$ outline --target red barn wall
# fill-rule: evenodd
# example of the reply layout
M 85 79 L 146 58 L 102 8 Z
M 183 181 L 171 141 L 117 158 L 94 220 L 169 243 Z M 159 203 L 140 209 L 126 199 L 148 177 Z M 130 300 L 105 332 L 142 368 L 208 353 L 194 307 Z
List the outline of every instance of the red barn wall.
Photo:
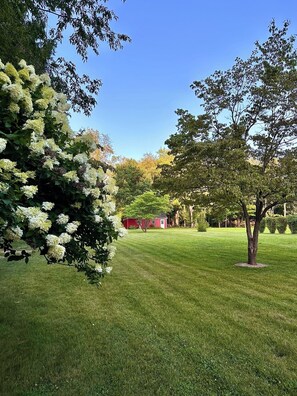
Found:
M 163 229 L 164 228 L 167 228 L 167 219 L 165 218 L 155 218 L 155 219 L 149 222 L 148 228 L 152 227 L 161 228 L 161 220 L 163 221 L 164 225 Z M 123 220 L 123 224 L 126 229 L 129 229 L 129 227 L 133 227 L 138 228 L 139 226 L 137 219 L 129 218 Z M 142 220 L 142 227 L 144 227 L 144 220 Z

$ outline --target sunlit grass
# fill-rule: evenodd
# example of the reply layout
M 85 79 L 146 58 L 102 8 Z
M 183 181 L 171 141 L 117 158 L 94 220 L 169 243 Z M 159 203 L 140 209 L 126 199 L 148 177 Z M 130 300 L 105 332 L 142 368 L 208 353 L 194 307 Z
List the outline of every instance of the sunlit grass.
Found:
M 169 395 L 297 395 L 297 235 L 260 235 L 259 262 L 269 264 L 265 269 L 238 268 L 233 265 L 246 260 L 246 245 L 244 229 L 213 229 L 203 234 L 189 229 L 167 230 L 133 231 L 118 243 L 118 253 L 113 264 L 114 270 L 99 289 L 86 283 L 84 276 L 67 267 L 48 266 L 36 255 L 28 265 L 21 263 L 6 263 L 2 258 L 0 266 L 1 314 L 0 332 L 1 340 L 0 394 L 13 395 Z

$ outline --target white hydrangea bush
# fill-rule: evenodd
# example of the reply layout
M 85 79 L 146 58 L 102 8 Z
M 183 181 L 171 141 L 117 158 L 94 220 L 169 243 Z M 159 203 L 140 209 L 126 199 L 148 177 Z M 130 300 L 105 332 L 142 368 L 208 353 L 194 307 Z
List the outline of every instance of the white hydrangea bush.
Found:
M 49 263 L 63 262 L 75 266 L 79 270 L 85 272 L 91 282 L 100 283 L 101 278 L 112 270 L 109 263 L 115 253 L 115 248 L 111 243 L 125 232 L 115 212 L 114 196 L 117 190 L 111 171 L 103 165 L 91 159 L 90 153 L 95 149 L 93 140 L 86 135 L 75 136 L 68 124 L 68 106 L 65 95 L 55 92 L 47 75 L 36 75 L 33 67 L 22 60 L 16 69 L 11 63 L 4 64 L 0 62 L 0 210 L 1 241 L 9 260 L 28 259 L 29 254 L 24 251 L 18 255 L 13 248 L 13 241 L 21 239 L 45 256 Z

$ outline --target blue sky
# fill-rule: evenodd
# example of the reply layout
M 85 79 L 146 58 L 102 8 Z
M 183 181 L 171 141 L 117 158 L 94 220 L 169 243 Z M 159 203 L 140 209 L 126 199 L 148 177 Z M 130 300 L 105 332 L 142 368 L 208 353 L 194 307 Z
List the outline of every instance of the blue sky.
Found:
M 65 57 L 74 61 L 80 72 L 102 79 L 103 85 L 97 99 L 98 103 L 91 116 L 87 117 L 80 114 L 72 114 L 71 125 L 74 131 L 84 127 L 91 127 L 110 136 L 116 155 L 139 159 L 147 152 L 155 153 L 159 148 L 164 146 L 164 142 L 175 129 L 177 119 L 175 113 L 176 108 L 187 109 L 196 114 L 200 112 L 199 103 L 189 86 L 193 81 L 202 79 L 219 69 L 223 70 L 231 67 L 236 56 L 247 57 L 253 48 L 256 40 L 263 41 L 267 38 L 269 22 L 274 18 L 279 26 L 286 19 L 291 21 L 290 33 L 297 34 L 297 0 L 263 0 L 237 1 L 233 0 L 215 1 L 184 0 L 183 2 L 175 0 L 127 0 L 124 4 L 119 0 L 112 0 L 107 3 L 120 18 L 114 25 L 114 30 L 131 36 L 132 42 L 125 44 L 123 50 L 114 52 L 103 46 L 100 57 L 90 54 L 88 62 L 84 64 L 65 43 L 60 50 Z

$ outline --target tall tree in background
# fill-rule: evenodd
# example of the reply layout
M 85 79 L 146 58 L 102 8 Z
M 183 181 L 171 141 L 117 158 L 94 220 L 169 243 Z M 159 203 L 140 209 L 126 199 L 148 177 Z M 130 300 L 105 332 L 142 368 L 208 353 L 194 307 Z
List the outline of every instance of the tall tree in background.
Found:
M 154 154 L 150 153 L 146 153 L 146 155 L 145 153 L 139 162 L 138 160 L 138 166 L 144 175 L 144 176 L 148 182 L 152 183 L 155 177 L 158 175 L 159 171 L 157 167 L 158 165 L 157 160 L 157 156 Z
M 269 27 L 270 37 L 262 44 L 256 42 L 255 49 L 247 60 L 237 58 L 233 67 L 226 71 L 219 71 L 202 81 L 195 81 L 192 86 L 197 97 L 203 101 L 204 114 L 197 117 L 184 110 L 177 110 L 178 117 L 177 133 L 170 136 L 166 143 L 174 156 L 173 165 L 163 167 L 162 178 L 164 191 L 176 190 L 182 191 L 201 204 L 217 203 L 226 207 L 237 205 L 242 211 L 245 219 L 248 244 L 248 264 L 255 265 L 258 248 L 259 224 L 270 209 L 276 206 L 296 199 L 297 189 L 297 54 L 294 47 L 295 37 L 287 35 L 289 23 L 285 22 L 282 28 L 278 28 L 273 20 Z M 253 229 L 248 208 L 251 203 L 255 205 L 255 224 Z
M 99 132 L 99 131 L 91 128 L 87 128 L 79 131 L 78 138 L 82 136 L 91 140 L 94 144 L 96 148 L 91 152 L 91 158 L 97 161 L 113 167 L 113 164 L 117 161 L 119 157 L 115 156 L 112 144 L 111 139 L 107 134 Z
M 115 169 L 115 176 L 116 184 L 119 188 L 118 192 L 116 196 L 116 201 L 117 207 L 119 211 L 123 210 L 125 206 L 129 205 L 136 197 L 142 194 L 147 191 L 151 189 L 151 184 L 145 177 L 143 173 L 140 169 L 136 160 L 130 159 L 125 159 L 122 163 L 118 164 Z
M 99 90 L 102 82 L 98 79 L 92 79 L 86 75 L 79 76 L 74 63 L 61 57 L 56 57 L 57 46 L 62 43 L 66 32 L 69 37 L 69 43 L 75 47 L 77 53 L 85 63 L 88 59 L 88 54 L 91 49 L 98 56 L 100 43 L 106 42 L 113 51 L 122 48 L 123 42 L 131 40 L 127 35 L 116 33 L 112 30 L 111 25 L 117 18 L 116 14 L 106 6 L 107 0 L 70 0 L 66 1 L 56 0 L 0 0 L 0 34 L 1 38 L 0 59 L 4 62 L 8 61 L 16 64 L 22 59 L 35 66 L 37 73 L 48 72 L 51 78 L 53 87 L 58 91 L 66 94 L 71 103 L 74 111 L 82 111 L 89 116 L 96 103 L 95 96 Z
M 137 196 L 142 194 L 145 192 L 153 189 L 153 181 L 156 176 L 160 174 L 161 170 L 159 166 L 163 164 L 170 164 L 173 158 L 168 152 L 168 149 L 162 148 L 157 151 L 156 154 L 147 153 L 138 161 L 131 159 L 123 158 L 120 162 L 116 156 L 115 158 L 118 162 L 115 167 L 115 176 L 117 185 L 119 188 L 116 199 L 118 210 L 121 211 L 134 200 Z
M 156 154 L 148 153 L 144 154 L 140 161 L 138 161 L 138 165 L 147 180 L 152 184 L 155 178 L 159 175 L 161 171 L 160 166 L 165 164 L 169 164 L 173 161 L 173 156 L 169 154 L 169 153 L 168 149 L 164 148 L 160 148 L 157 152 Z

